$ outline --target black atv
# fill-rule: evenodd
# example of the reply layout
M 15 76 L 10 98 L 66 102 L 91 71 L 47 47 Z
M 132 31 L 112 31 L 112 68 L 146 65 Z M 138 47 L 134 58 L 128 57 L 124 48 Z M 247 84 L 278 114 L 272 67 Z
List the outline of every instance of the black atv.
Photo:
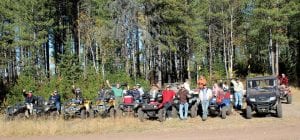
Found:
M 58 108 L 57 108 L 54 100 L 50 100 L 47 102 L 45 102 L 44 110 L 46 117 L 50 117 L 57 118 L 59 115 Z
M 25 117 L 25 112 L 27 111 L 27 107 L 25 102 L 20 102 L 18 103 L 14 104 L 16 105 L 8 106 L 6 109 L 6 119 L 8 120 L 12 120 L 16 118 L 21 118 Z
M 246 85 L 247 83 L 246 94 L 246 100 L 247 104 L 246 113 L 246 118 L 251 120 L 252 116 L 252 112 L 254 111 L 259 114 L 276 114 L 277 118 L 282 118 L 282 106 L 280 98 L 280 93 L 279 93 L 277 77 L 271 76 L 267 76 L 269 77 L 263 77 L 247 78 Z

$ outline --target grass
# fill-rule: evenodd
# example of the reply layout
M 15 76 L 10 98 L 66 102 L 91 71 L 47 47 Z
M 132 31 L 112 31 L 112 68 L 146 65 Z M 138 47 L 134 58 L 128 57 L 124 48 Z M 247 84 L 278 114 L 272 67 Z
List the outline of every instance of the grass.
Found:
M 3 115 L 0 119 L 0 136 L 42 136 L 65 135 L 105 134 L 108 133 L 130 133 L 154 131 L 169 131 L 181 129 L 193 129 L 202 130 L 200 129 L 213 130 L 231 128 L 244 128 L 250 126 L 258 127 L 261 126 L 271 126 L 275 125 L 282 126 L 292 125 L 294 122 L 298 122 L 300 118 L 300 104 L 297 102 L 300 101 L 299 89 L 294 88 L 292 89 L 293 95 L 293 105 L 284 105 L 284 117 L 280 119 L 273 117 L 262 118 L 256 117 L 250 120 L 245 119 L 237 112 L 230 116 L 229 116 L 224 120 L 219 117 L 211 118 L 204 122 L 203 123 L 199 117 L 186 120 L 188 121 L 181 121 L 178 119 L 167 120 L 166 122 L 161 123 L 157 121 L 153 120 L 149 120 L 144 122 L 140 122 L 137 118 L 130 117 L 111 119 L 113 118 L 104 118 L 106 119 L 99 118 L 82 120 L 80 119 L 75 119 L 67 121 L 62 119 L 54 120 L 45 120 L 41 119 L 35 120 L 24 120 L 4 121 Z

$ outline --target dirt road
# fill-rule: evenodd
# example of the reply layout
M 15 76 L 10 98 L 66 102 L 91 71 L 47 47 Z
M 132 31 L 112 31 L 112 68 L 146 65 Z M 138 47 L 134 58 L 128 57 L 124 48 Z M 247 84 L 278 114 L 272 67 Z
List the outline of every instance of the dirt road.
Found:
M 114 140 L 132 140 L 136 139 L 145 140 L 163 139 L 182 140 L 196 140 L 203 139 L 207 140 L 214 139 L 226 139 L 231 140 L 235 139 L 264 140 L 300 140 L 300 95 L 299 90 L 294 90 L 293 103 L 291 104 L 287 104 L 283 103 L 283 118 L 277 118 L 273 116 L 261 117 L 263 116 L 254 116 L 254 118 L 250 120 L 244 118 L 239 112 L 235 112 L 224 120 L 218 117 L 212 118 L 210 117 L 207 121 L 203 122 L 199 117 L 183 121 L 176 119 L 168 120 L 164 123 L 160 123 L 156 121 L 147 121 L 142 123 L 135 119 L 123 121 L 113 124 L 118 126 L 119 130 L 105 128 L 108 131 L 102 131 L 105 127 L 99 128 L 99 130 L 86 133 L 66 134 L 42 134 L 38 136 L 13 136 L 5 137 L 0 135 L 0 140 L 77 140 L 92 140 L 96 139 L 107 140 L 105 139 Z M 120 127 L 123 123 L 125 126 Z M 66 130 L 67 128 L 61 128 Z

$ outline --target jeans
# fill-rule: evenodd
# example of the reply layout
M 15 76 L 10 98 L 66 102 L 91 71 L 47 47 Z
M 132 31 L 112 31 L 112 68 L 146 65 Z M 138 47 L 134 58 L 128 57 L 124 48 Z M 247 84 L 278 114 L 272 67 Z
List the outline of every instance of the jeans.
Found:
M 186 103 L 182 103 L 179 105 L 179 109 L 180 119 L 187 119 L 188 111 L 188 106 L 189 106 L 187 102 Z M 183 114 L 183 110 L 184 112 L 184 117 Z
M 208 112 L 209 101 L 207 100 L 203 100 L 202 102 L 201 100 L 202 112 L 202 118 L 205 119 L 207 118 Z
M 56 105 L 57 111 L 61 112 L 60 111 L 61 107 L 59 106 L 61 105 L 60 102 L 55 102 L 55 107 Z
M 172 103 L 170 102 L 168 102 L 164 104 L 164 107 L 166 111 L 166 114 L 168 118 L 172 117 L 171 106 L 172 108 Z
M 235 101 L 235 108 L 237 109 L 241 109 L 242 105 L 242 100 L 243 96 L 241 90 L 240 92 L 236 92 L 234 93 Z

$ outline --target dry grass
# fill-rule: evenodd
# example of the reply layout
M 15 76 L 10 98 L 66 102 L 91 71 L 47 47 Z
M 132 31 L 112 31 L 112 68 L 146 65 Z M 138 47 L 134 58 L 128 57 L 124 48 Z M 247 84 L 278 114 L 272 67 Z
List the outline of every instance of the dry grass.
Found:
M 208 121 L 202 122 L 199 117 L 187 120 L 188 121 L 181 121 L 178 119 L 167 120 L 166 122 L 162 123 L 157 121 L 153 121 L 149 120 L 144 122 L 140 122 L 137 118 L 130 118 L 132 117 L 114 119 L 110 118 L 102 119 L 101 118 L 81 120 L 82 119 L 77 119 L 66 121 L 61 119 L 57 120 L 24 120 L 4 121 L 4 119 L 0 117 L 0 136 L 41 136 L 64 135 L 76 135 L 95 134 L 118 133 L 126 132 L 127 133 L 145 132 L 152 131 L 170 131 L 182 128 L 187 129 L 203 129 L 214 130 L 230 128 L 243 128 L 251 126 L 253 127 L 266 126 L 288 126 L 292 125 L 300 119 L 300 103 L 299 105 L 300 98 L 300 89 L 292 88 L 293 96 L 293 104 L 289 105 L 283 105 L 284 112 L 284 117 L 280 119 L 273 117 L 262 118 L 256 117 L 250 120 L 244 119 L 237 111 L 232 115 L 228 117 L 224 120 L 218 117 L 214 118 L 209 117 Z

